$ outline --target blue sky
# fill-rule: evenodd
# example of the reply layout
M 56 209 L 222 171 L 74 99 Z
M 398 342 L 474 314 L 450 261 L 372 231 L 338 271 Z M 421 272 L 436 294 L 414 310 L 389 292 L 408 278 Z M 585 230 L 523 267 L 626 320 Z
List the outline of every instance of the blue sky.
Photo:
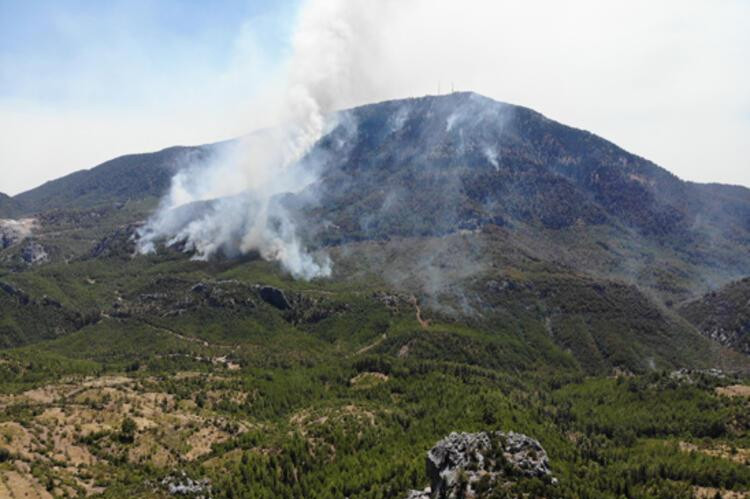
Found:
M 531 107 L 558 121 L 595 132 L 689 180 L 750 184 L 750 2 L 743 0 L 632 0 L 625 2 L 534 0 L 220 0 L 216 1 L 136 0 L 0 0 L 0 192 L 14 194 L 78 169 L 87 168 L 122 154 L 154 150 L 177 144 L 197 144 L 227 139 L 276 122 L 278 103 L 291 77 L 315 88 L 327 110 L 386 99 L 422 95 L 451 87 L 473 90 L 495 99 Z
M 0 97 L 63 106 L 89 105 L 107 107 L 140 102 L 146 93 L 164 92 L 164 87 L 180 87 L 179 81 L 208 77 L 228 71 L 235 62 L 236 44 L 243 30 L 252 29 L 252 34 L 267 60 L 281 59 L 287 48 L 296 2 L 231 0 L 215 1 L 102 1 L 0 0 Z
M 218 140 L 246 131 L 244 123 L 225 119 L 231 108 L 246 99 L 278 72 L 289 50 L 289 41 L 298 5 L 296 1 L 240 0 L 204 1 L 86 0 L 0 0 L 0 172 L 0 191 L 15 193 L 66 173 L 91 166 L 116 155 L 168 146 L 171 142 L 190 143 Z M 186 124 L 196 121 L 208 125 L 203 128 Z M 194 117 L 184 110 L 195 109 Z

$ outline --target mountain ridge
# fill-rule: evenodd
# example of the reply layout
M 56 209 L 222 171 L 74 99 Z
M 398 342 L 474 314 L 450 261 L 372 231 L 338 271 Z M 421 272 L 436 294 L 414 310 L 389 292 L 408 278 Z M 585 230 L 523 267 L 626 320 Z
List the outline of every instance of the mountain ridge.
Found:
M 469 91 L 451 94 L 400 99 L 368 104 L 336 113 L 340 124 L 322 138 L 303 160 L 317 162 L 321 172 L 318 181 L 301 193 L 286 197 L 300 217 L 304 239 L 313 246 L 397 236 L 444 234 L 458 230 L 475 230 L 484 224 L 556 231 L 559 236 L 582 225 L 589 232 L 609 232 L 594 244 L 614 249 L 613 240 L 626 247 L 597 255 L 604 267 L 595 270 L 610 274 L 619 265 L 618 277 L 660 281 L 648 284 L 660 293 L 666 289 L 670 301 L 682 301 L 750 273 L 750 188 L 720 184 L 702 184 L 683 181 L 665 169 L 590 132 L 563 125 L 529 108 L 499 102 Z M 199 146 L 177 146 L 156 152 L 123 156 L 52 181 L 0 202 L 0 215 L 9 216 L 140 202 L 139 214 L 144 217 L 169 187 L 172 175 L 182 166 L 207 160 L 226 142 Z M 666 259 L 669 276 L 640 276 L 642 268 L 653 267 L 653 256 Z M 652 247 L 660 255 L 639 255 L 638 247 Z
M 183 162 L 200 160 L 210 146 L 172 146 L 153 152 L 128 154 L 111 159 L 90 168 L 76 171 L 62 177 L 50 180 L 36 187 L 18 194 L 10 198 L 17 206 L 16 211 L 23 215 L 28 215 L 48 210 L 72 207 L 89 207 L 112 202 L 123 202 L 133 199 L 157 198 L 165 193 L 173 176 Z
M 299 226 L 300 237 L 314 249 L 332 250 L 336 262 L 334 279 L 355 282 L 364 275 L 378 275 L 376 283 L 418 295 L 428 307 L 452 320 L 484 316 L 512 322 L 527 306 L 549 311 L 530 318 L 536 327 L 546 328 L 556 344 L 592 361 L 589 369 L 604 370 L 613 364 L 613 350 L 621 349 L 624 364 L 643 370 L 645 352 L 657 350 L 662 361 L 672 363 L 669 345 L 681 336 L 686 343 L 682 359 L 698 359 L 705 340 L 673 310 L 673 305 L 694 298 L 713 287 L 750 274 L 750 190 L 686 183 L 666 170 L 589 132 L 562 125 L 531 109 L 503 103 L 470 92 L 373 103 L 337 113 L 337 123 L 302 160 L 319 168 L 319 178 L 301 192 L 278 197 Z M 20 270 L 36 259 L 23 257 L 27 247 L 56 261 L 117 258 L 120 262 L 131 256 L 134 225 L 150 214 L 180 166 L 208 160 L 221 144 L 171 148 L 154 153 L 120 157 L 85 171 L 77 172 L 10 199 L 39 214 L 30 245 L 17 244 L 5 250 L 3 258 Z M 205 202 L 186 207 L 185 224 L 201 218 L 215 203 Z M 601 313 L 600 333 L 586 317 L 593 313 L 590 305 Z M 628 313 L 640 309 L 650 322 L 639 322 Z M 524 278 L 511 280 L 503 269 L 517 269 Z M 623 347 L 618 335 L 633 339 L 633 348 Z M 576 302 L 578 294 L 590 295 L 590 304 Z M 393 255 L 384 262 L 374 248 Z M 512 293 L 491 283 L 506 282 Z M 500 295 L 516 305 L 504 307 Z M 657 336 L 640 336 L 639 329 Z
M 26 491 L 39 496 L 168 497 L 180 492 L 220 498 L 253 497 L 429 497 L 446 491 L 486 497 L 590 498 L 727 496 L 750 488 L 748 436 L 750 431 L 750 356 L 691 316 L 692 311 L 733 327 L 750 295 L 744 280 L 735 292 L 701 295 L 748 274 L 748 198 L 744 190 L 691 185 L 589 133 L 567 128 L 537 114 L 461 93 L 343 111 L 332 128 L 295 167 L 314 167 L 318 175 L 304 189 L 272 196 L 261 219 L 254 190 L 166 209 L 159 201 L 182 157 L 190 163 L 188 186 L 212 178 L 216 145 L 121 158 L 25 194 L 21 217 L 0 222 L 0 497 Z M 291 241 L 306 259 L 330 262 L 330 274 L 300 280 L 269 247 L 237 245 L 249 229 L 267 229 L 277 244 Z M 175 227 L 159 232 L 151 252 L 136 252 L 145 232 L 163 216 Z M 200 258 L 186 233 L 222 247 L 209 258 Z M 276 229 L 295 226 L 290 240 Z M 174 233 L 186 223 L 202 230 Z
M 45 199 L 55 187 L 78 180 L 89 181 L 88 177 L 107 172 L 125 165 L 133 167 L 143 163 L 165 168 L 170 171 L 181 158 L 176 153 L 200 152 L 238 139 L 229 139 L 220 142 L 191 146 L 171 146 L 152 152 L 132 153 L 116 157 L 91 167 L 73 172 L 64 176 L 49 180 L 38 186 L 12 196 L 0 193 L 0 200 L 4 200 L 2 196 L 11 198 L 24 207 L 24 215 L 34 210 L 63 208 L 62 201 L 55 202 Z M 458 97 L 478 98 L 530 114 L 539 119 L 594 138 L 605 142 L 614 148 L 668 173 L 672 176 L 684 183 L 707 188 L 718 188 L 724 190 L 740 191 L 750 198 L 750 188 L 740 185 L 710 182 L 706 183 L 696 182 L 681 179 L 664 168 L 645 158 L 630 152 L 615 143 L 588 130 L 569 126 L 548 117 L 530 107 L 498 101 L 474 92 L 468 91 L 441 95 L 394 99 L 357 106 L 337 113 L 356 112 L 375 107 L 391 105 L 402 105 L 428 99 L 438 99 Z M 157 187 L 162 190 L 148 191 L 149 196 L 156 192 L 164 192 L 169 185 L 157 179 Z

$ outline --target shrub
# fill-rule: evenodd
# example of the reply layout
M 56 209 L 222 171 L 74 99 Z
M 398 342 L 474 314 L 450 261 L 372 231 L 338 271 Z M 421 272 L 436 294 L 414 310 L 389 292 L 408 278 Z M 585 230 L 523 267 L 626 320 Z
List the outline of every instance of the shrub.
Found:
M 137 429 L 137 425 L 133 419 L 127 416 L 123 421 L 121 425 L 121 429 L 119 435 L 119 440 L 123 443 L 132 443 L 135 437 L 135 433 Z

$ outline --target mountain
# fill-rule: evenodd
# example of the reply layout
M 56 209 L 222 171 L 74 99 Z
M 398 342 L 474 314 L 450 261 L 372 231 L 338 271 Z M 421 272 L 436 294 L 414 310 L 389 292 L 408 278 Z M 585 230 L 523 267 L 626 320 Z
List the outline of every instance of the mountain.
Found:
M 339 126 L 321 140 L 305 159 L 321 171 L 319 180 L 298 196 L 288 196 L 286 202 L 307 221 L 302 225 L 310 245 L 327 245 L 400 236 L 435 236 L 493 225 L 526 234 L 544 257 L 574 268 L 622 279 L 647 287 L 671 303 L 684 301 L 708 291 L 717 283 L 726 283 L 750 274 L 750 190 L 743 187 L 684 182 L 662 168 L 588 132 L 561 125 L 530 109 L 502 103 L 468 92 L 372 104 L 339 113 Z M 0 213 L 13 216 L 110 206 L 120 203 L 140 203 L 139 217 L 167 190 L 172 176 L 181 167 L 206 161 L 221 145 L 196 147 L 172 147 L 156 153 L 121 156 L 89 170 L 80 171 L 0 202 Z M 553 245 L 538 244 L 552 238 Z
M 331 276 L 296 280 L 274 258 L 284 247 L 200 259 L 178 230 L 215 219 L 222 230 L 208 233 L 212 243 L 246 224 L 255 199 L 248 194 L 187 204 L 165 214 L 171 226 L 149 255 L 135 255 L 136 242 L 174 174 L 187 166 L 201 166 L 230 144 L 172 148 L 156 153 L 124 156 L 8 199 L 0 228 L 0 496 L 211 497 L 408 497 L 430 497 L 424 485 L 485 497 L 710 497 L 749 490 L 750 356 L 743 348 L 750 268 L 750 190 L 740 187 L 684 182 L 662 168 L 588 132 L 561 125 L 536 112 L 466 92 L 378 103 L 342 111 L 331 117 L 334 126 L 297 165 L 318 173 L 303 191 L 279 194 L 268 206 L 271 229 L 295 227 L 293 242 L 309 249 L 302 258 L 331 258 Z M 542 463 L 544 473 L 524 472 Z
M 7 217 L 9 218 L 15 215 L 18 211 L 18 207 L 13 199 L 9 196 L 5 194 L 0 192 L 0 216 Z
M 186 164 L 205 160 L 209 148 L 199 147 L 171 147 L 154 153 L 127 155 L 108 161 L 88 170 L 81 170 L 14 196 L 12 200 L 19 207 L 16 211 L 26 215 L 55 209 L 90 208 L 105 204 L 123 203 L 130 200 L 157 199 L 168 190 L 171 179 L 178 169 Z
M 709 283 L 729 281 L 750 274 L 750 190 L 739 187 L 685 183 L 665 170 L 590 133 L 559 124 L 530 109 L 497 102 L 470 92 L 385 102 L 342 111 L 335 117 L 337 125 L 301 161 L 319 170 L 318 180 L 300 193 L 279 198 L 298 222 L 303 239 L 313 247 L 328 249 L 334 257 L 335 280 L 354 284 L 368 279 L 372 285 L 413 295 L 442 320 L 468 322 L 489 334 L 516 336 L 518 328 L 527 330 L 523 354 L 535 359 L 541 351 L 562 352 L 587 372 L 605 372 L 615 367 L 641 371 L 653 366 L 714 365 L 730 353 L 703 337 L 672 308 L 674 304 L 706 292 Z M 133 224 L 143 219 L 169 185 L 171 176 L 183 166 L 200 164 L 221 148 L 221 144 L 191 148 L 173 147 L 156 153 L 125 156 L 59 179 L 11 199 L 28 213 L 36 213 L 37 226 L 26 247 L 20 243 L 5 252 L 5 261 L 19 269 L 38 260 L 33 253 L 55 260 L 127 258 L 132 251 Z M 379 348 L 391 354 L 413 340 L 420 345 L 425 339 L 407 337 L 386 341 Z M 199 219 L 212 203 L 192 205 L 186 222 Z M 72 318 L 90 313 L 79 304 L 68 311 Z M 8 337 L 22 338 L 21 326 L 14 326 Z M 110 304 L 98 304 L 106 315 Z M 440 341 L 455 341 L 450 333 Z
M 330 222 L 321 236 L 329 242 L 416 235 L 437 235 L 494 224 L 518 231 L 523 228 L 555 236 L 577 231 L 592 239 L 587 251 L 596 255 L 565 262 L 588 271 L 595 270 L 646 284 L 674 300 L 685 299 L 704 287 L 707 279 L 727 281 L 750 273 L 750 190 L 742 187 L 685 183 L 665 170 L 590 133 L 564 126 L 528 109 L 496 102 L 472 93 L 456 93 L 451 95 L 387 102 L 354 109 L 342 119 L 343 124 L 322 140 L 316 153 L 324 164 L 322 180 L 312 188 L 319 190 L 317 213 Z
M 494 101 L 470 92 L 381 103 L 350 110 L 338 128 L 322 140 L 319 149 L 327 153 L 322 183 L 326 196 L 324 205 L 329 212 L 338 209 L 336 202 L 369 194 L 350 210 L 379 208 L 385 192 L 396 207 L 406 207 L 399 195 L 408 191 L 418 218 L 438 208 L 437 225 L 430 230 L 438 233 L 491 220 L 504 220 L 537 224 L 548 229 L 563 229 L 582 223 L 588 225 L 618 224 L 650 237 L 669 236 L 700 240 L 709 226 L 720 229 L 720 236 L 747 243 L 749 232 L 750 190 L 739 187 L 685 183 L 665 170 L 590 133 L 561 125 L 531 110 Z M 435 202 L 435 194 L 447 195 L 448 206 Z M 411 232 L 420 231 L 410 219 Z M 357 128 L 352 132 L 351 120 Z
M 687 303 L 680 307 L 680 313 L 700 330 L 706 336 L 724 345 L 750 355 L 750 277 L 729 284 L 698 299 Z

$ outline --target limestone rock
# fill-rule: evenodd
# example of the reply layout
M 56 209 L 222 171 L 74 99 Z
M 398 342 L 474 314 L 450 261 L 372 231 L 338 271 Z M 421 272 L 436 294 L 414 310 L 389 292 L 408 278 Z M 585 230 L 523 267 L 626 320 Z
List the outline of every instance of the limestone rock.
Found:
M 538 478 L 555 484 L 557 480 L 552 477 L 546 452 L 538 441 L 523 434 L 512 432 L 501 432 L 459 433 L 455 432 L 440 441 L 428 452 L 426 462 L 426 471 L 432 485 L 423 491 L 411 491 L 407 499 L 471 497 L 482 497 L 494 490 L 503 489 L 521 477 Z
M 198 480 L 190 478 L 184 471 L 177 474 L 168 476 L 162 480 L 161 485 L 168 490 L 170 495 L 177 496 L 190 497 L 196 499 L 209 499 L 211 496 L 211 484 L 209 480 L 205 479 Z
M 23 219 L 19 220 L 7 219 L 0 219 L 0 250 L 7 248 L 20 242 L 31 235 L 33 229 L 36 225 L 36 219 Z
M 32 265 L 43 263 L 48 261 L 49 257 L 44 247 L 40 244 L 34 241 L 29 241 L 23 248 L 21 251 L 21 257 L 25 263 Z

